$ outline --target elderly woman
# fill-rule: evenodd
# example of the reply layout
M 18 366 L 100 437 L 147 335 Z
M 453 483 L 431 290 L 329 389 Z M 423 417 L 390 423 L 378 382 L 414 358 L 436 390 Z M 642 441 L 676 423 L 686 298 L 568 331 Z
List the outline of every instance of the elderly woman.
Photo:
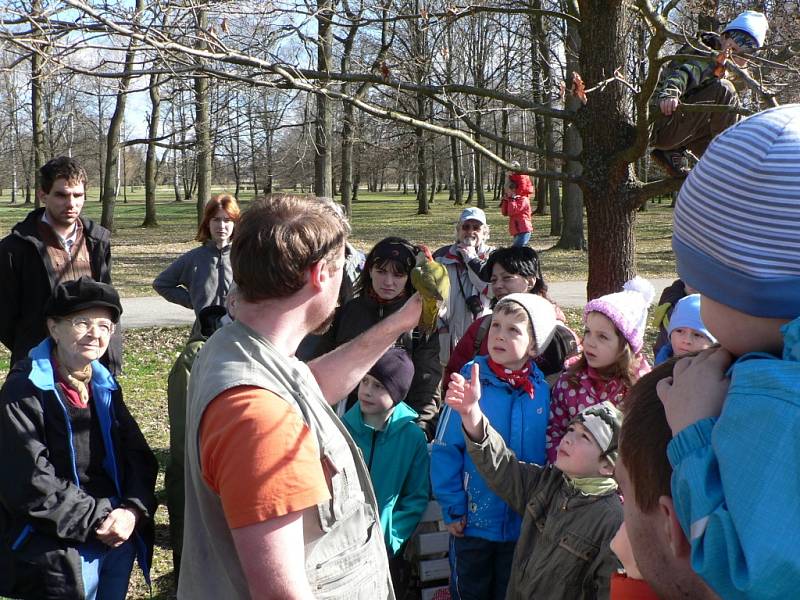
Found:
M 196 238 L 202 245 L 183 254 L 157 276 L 153 283 L 155 291 L 170 302 L 193 309 L 198 317 L 201 310 L 210 305 L 224 305 L 232 280 L 232 271 L 230 261 L 230 248 L 235 225 L 240 215 L 240 210 L 235 198 L 229 194 L 220 194 L 213 197 L 205 206 L 203 218 L 199 226 Z
M 112 286 L 84 278 L 58 286 L 44 309 L 50 335 L 14 366 L 0 392 L 0 455 L 4 464 L 0 480 L 0 595 L 32 599 L 65 598 L 114 600 L 125 598 L 135 556 L 147 579 L 153 544 L 153 517 L 156 506 L 154 491 L 158 464 L 133 417 L 124 404 L 118 382 L 100 362 L 122 311 L 118 294 Z

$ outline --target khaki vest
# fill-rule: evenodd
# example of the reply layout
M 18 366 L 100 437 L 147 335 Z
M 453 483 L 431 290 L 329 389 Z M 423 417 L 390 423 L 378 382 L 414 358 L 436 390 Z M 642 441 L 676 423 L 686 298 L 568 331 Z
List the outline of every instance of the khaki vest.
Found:
M 227 389 L 242 385 L 255 386 L 272 391 L 291 404 L 302 417 L 318 443 L 320 458 L 331 492 L 332 499 L 309 509 L 304 514 L 306 574 L 315 599 L 372 600 L 394 599 L 375 497 L 368 472 L 360 452 L 345 428 L 325 401 L 313 375 L 304 363 L 282 355 L 264 338 L 243 324 L 236 321 L 216 332 L 207 342 L 193 365 L 188 394 L 186 429 L 186 497 L 183 552 L 178 597 L 187 599 L 222 598 L 228 600 L 251 597 L 224 514 L 219 496 L 207 486 L 202 476 L 199 452 L 199 426 L 205 409 L 214 398 Z

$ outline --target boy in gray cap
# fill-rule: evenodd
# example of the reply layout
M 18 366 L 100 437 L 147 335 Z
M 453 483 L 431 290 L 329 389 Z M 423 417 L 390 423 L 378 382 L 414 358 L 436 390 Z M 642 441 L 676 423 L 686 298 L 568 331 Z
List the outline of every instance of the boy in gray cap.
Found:
M 485 417 L 478 402 L 481 394 L 478 366 L 474 364 L 471 380 L 467 381 L 460 375 L 453 375 L 446 397 L 446 403 L 461 415 L 466 446 L 470 457 L 493 491 L 523 517 L 520 536 L 515 549 L 506 600 L 608 598 L 611 577 L 619 565 L 609 546 L 623 520 L 621 503 L 613 475 L 618 453 L 618 437 L 622 419 L 620 411 L 608 401 L 585 409 L 575 417 L 560 444 L 555 464 L 544 466 L 519 461 Z

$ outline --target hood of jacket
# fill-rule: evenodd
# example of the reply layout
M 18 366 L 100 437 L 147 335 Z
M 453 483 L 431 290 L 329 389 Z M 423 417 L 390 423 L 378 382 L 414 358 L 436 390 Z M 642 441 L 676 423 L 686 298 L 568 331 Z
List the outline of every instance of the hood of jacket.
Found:
M 392 437 L 407 424 L 411 424 L 416 427 L 414 422 L 418 415 L 413 409 L 404 402 L 400 402 L 395 407 L 389 419 L 381 432 L 387 439 Z M 357 403 L 346 412 L 343 419 L 356 439 L 362 436 L 371 436 L 375 429 L 364 422 L 359 403 Z

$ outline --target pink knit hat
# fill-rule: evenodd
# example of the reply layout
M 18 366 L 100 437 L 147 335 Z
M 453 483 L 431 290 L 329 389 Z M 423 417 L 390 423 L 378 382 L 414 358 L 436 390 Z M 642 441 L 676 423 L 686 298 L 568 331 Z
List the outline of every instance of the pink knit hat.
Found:
M 634 353 L 638 353 L 642 348 L 647 319 L 648 308 L 655 295 L 655 289 L 649 281 L 637 276 L 625 283 L 621 292 L 609 294 L 590 301 L 584 307 L 584 322 L 589 312 L 598 312 L 610 319 L 620 333 L 630 345 Z

